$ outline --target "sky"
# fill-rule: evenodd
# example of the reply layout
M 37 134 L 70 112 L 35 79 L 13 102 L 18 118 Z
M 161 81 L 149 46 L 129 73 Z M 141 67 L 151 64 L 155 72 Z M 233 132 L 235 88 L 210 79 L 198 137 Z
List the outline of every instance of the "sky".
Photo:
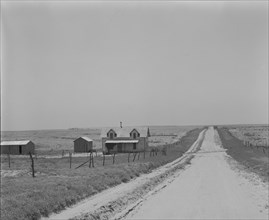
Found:
M 187 1 L 79 1 L 1 1 L 1 130 L 22 130 L 99 127 L 104 126 L 118 126 L 120 121 L 125 125 L 186 125 L 251 124 L 268 123 L 268 1 Z

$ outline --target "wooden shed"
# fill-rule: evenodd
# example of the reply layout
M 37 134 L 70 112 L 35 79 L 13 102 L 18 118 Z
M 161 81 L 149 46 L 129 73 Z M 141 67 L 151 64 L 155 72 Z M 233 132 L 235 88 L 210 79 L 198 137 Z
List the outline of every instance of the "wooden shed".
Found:
M 21 155 L 25 155 L 30 153 L 30 151 L 33 155 L 35 152 L 35 145 L 32 141 L 28 140 L 22 140 L 20 141 L 5 141 L 1 142 L 1 146 L 0 144 L 1 149 L 1 151 L 0 149 L 1 154 L 6 154 Z
M 88 152 L 92 150 L 93 150 L 93 140 L 87 137 L 80 137 L 75 140 L 74 141 L 74 152 L 79 153 Z

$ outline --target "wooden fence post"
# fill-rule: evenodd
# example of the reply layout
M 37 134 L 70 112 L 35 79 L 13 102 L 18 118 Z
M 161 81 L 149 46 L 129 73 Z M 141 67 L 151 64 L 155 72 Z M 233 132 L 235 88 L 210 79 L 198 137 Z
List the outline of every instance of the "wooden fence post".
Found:
M 71 169 L 72 163 L 72 154 L 73 153 L 69 152 L 70 165 L 70 169 Z
M 144 158 L 145 160 L 145 155 L 146 151 L 144 149 Z
M 134 156 L 133 161 L 134 163 L 137 153 L 134 153 Z
M 138 154 L 138 161 L 140 158 L 140 151 Z
M 129 151 L 128 156 L 128 162 L 129 164 L 130 153 Z
M 92 167 L 94 167 L 94 157 L 92 152 Z
M 115 157 L 116 153 L 114 153 L 113 158 L 113 165 L 115 162 Z
M 92 153 L 90 153 L 89 158 L 90 158 L 89 161 L 89 169 L 91 167 L 92 163 Z
M 10 151 L 8 154 L 8 159 L 9 167 L 10 169 Z
M 103 166 L 105 166 L 105 154 L 103 152 Z
M 32 175 L 33 179 L 35 177 L 34 164 L 34 162 L 31 152 L 29 152 L 31 161 Z

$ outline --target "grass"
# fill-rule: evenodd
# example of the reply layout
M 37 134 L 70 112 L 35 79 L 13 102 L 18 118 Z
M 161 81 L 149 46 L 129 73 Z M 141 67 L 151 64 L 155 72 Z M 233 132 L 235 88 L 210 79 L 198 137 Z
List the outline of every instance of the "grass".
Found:
M 248 169 L 258 174 L 264 181 L 268 181 L 269 173 L 269 169 L 268 164 L 269 160 L 268 156 L 269 152 L 268 148 L 264 152 L 263 148 L 247 147 L 243 144 L 243 141 L 233 136 L 231 132 L 226 128 L 218 128 L 219 135 L 223 145 L 223 147 L 227 149 L 227 153 L 231 156 L 236 160 L 242 164 Z
M 42 216 L 47 216 L 53 212 L 57 212 L 85 198 L 93 195 L 103 190 L 123 182 L 127 182 L 143 173 L 147 173 L 158 167 L 174 160 L 179 157 L 188 150 L 190 146 L 194 143 L 202 129 L 195 129 L 190 131 L 182 138 L 180 143 L 169 145 L 166 156 L 159 154 L 154 157 L 149 157 L 149 153 L 147 153 L 145 160 L 141 154 L 140 159 L 133 162 L 133 156 L 128 164 L 128 155 L 124 154 L 116 155 L 115 165 L 113 165 L 111 156 L 106 156 L 106 166 L 102 165 L 102 157 L 94 157 L 95 168 L 90 168 L 86 165 L 78 169 L 73 169 L 88 159 L 86 158 L 72 158 L 72 169 L 69 168 L 69 158 L 53 159 L 38 158 L 35 162 L 35 168 L 37 172 L 37 178 L 32 178 L 30 172 L 30 158 L 12 158 L 11 169 L 8 168 L 8 162 L 6 157 L 2 157 L 1 166 L 1 170 L 13 170 L 24 171 L 20 175 L 12 177 L 2 177 L 1 186 L 1 219 L 10 220 L 38 219 Z
M 243 140 L 247 141 L 253 145 L 255 145 L 264 147 L 268 147 L 267 145 L 268 134 L 269 130 L 268 125 L 253 125 L 251 126 L 240 126 L 236 127 L 232 126 L 233 127 L 227 127 L 231 133 L 232 135 L 241 140 Z

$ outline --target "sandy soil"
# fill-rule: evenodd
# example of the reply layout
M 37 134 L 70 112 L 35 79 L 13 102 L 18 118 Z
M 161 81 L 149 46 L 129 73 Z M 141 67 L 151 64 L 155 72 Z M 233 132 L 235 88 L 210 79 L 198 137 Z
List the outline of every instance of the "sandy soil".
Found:
M 268 184 L 261 181 L 257 175 L 242 170 L 237 162 L 227 155 L 222 147 L 217 133 L 213 128 L 209 128 L 206 133 L 201 149 L 196 154 L 189 167 L 180 173 L 180 175 L 171 177 L 171 181 L 167 180 L 168 184 L 156 193 L 152 193 L 144 197 L 134 207 L 129 207 L 118 216 L 121 220 L 123 215 L 125 219 L 268 219 Z
M 54 220 L 59 219 L 68 219 L 72 218 L 85 219 L 91 219 L 90 217 L 86 218 L 85 216 L 96 215 L 100 216 L 100 213 L 110 212 L 108 214 L 104 214 L 102 219 L 104 218 L 111 219 L 111 213 L 115 214 L 116 209 L 126 208 L 122 201 L 130 202 L 128 200 L 134 200 L 130 203 L 133 204 L 134 201 L 137 201 L 141 196 L 139 198 L 135 197 L 139 194 L 134 195 L 139 191 L 139 193 L 143 192 L 143 187 L 148 184 L 152 184 L 152 180 L 156 181 L 156 177 L 163 175 L 168 172 L 185 163 L 194 156 L 189 153 L 197 151 L 197 150 L 204 138 L 205 130 L 203 130 L 196 141 L 184 155 L 176 160 L 161 167 L 151 172 L 152 173 L 142 175 L 131 181 L 127 183 L 123 183 L 117 186 L 104 191 L 93 196 L 57 214 L 53 214 L 48 218 L 42 218 L 43 220 L 48 219 Z M 118 203 L 117 207 L 115 209 L 115 203 Z

